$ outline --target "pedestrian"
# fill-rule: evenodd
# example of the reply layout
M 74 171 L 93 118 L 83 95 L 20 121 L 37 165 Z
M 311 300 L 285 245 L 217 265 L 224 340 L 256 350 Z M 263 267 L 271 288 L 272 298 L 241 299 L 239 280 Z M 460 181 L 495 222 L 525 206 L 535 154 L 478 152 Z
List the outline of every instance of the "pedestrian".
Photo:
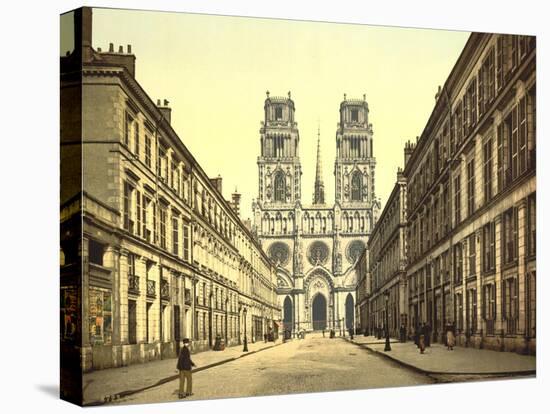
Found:
M 452 350 L 455 345 L 455 339 L 454 328 L 453 324 L 449 323 L 446 326 L 446 334 L 447 350 Z
M 424 354 L 425 348 L 425 326 L 426 325 L 422 324 L 419 330 L 419 341 L 418 345 L 421 354 Z
M 264 343 L 267 343 L 267 333 L 264 333 Z
M 425 342 L 425 346 L 428 347 L 430 347 L 431 341 L 431 326 L 429 322 L 427 322 L 424 327 Z
M 350 339 L 353 340 L 353 329 L 351 326 L 348 331 L 350 336 Z
M 417 347 L 419 347 L 419 346 L 420 328 L 418 324 L 415 328 L 414 337 L 414 342 Z
M 323 339 L 325 336 L 325 328 L 323 328 L 322 331 Z
M 406 342 L 406 333 L 404 324 L 401 324 L 399 331 L 400 338 L 400 342 L 402 342 L 402 343 Z
M 180 400 L 188 396 L 193 395 L 192 390 L 192 367 L 196 366 L 193 362 L 190 357 L 189 344 L 190 342 L 188 338 L 184 338 L 181 343 L 181 347 L 179 353 L 177 365 L 177 369 L 179 370 L 179 392 L 178 396 Z M 186 381 L 186 391 L 184 395 L 184 384 Z

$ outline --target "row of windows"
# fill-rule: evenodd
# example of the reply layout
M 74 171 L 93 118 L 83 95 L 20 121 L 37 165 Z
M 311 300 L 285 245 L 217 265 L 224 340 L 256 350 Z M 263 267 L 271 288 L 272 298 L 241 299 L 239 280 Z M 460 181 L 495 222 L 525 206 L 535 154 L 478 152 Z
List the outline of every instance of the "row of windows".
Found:
M 526 56 L 529 50 L 534 48 L 534 38 L 523 36 L 515 36 L 503 35 L 497 37 L 497 64 L 495 70 L 495 46 L 491 47 L 482 60 L 482 64 L 477 74 L 474 73 L 461 99 L 459 99 L 454 108 L 450 120 L 443 123 L 441 130 L 427 151 L 428 155 L 424 161 L 410 181 L 409 211 L 413 211 L 446 165 L 468 136 L 474 129 L 481 117 L 489 108 L 498 94 Z M 532 100 L 532 110 L 534 113 L 534 100 Z
M 476 159 L 474 155 L 470 156 L 464 161 L 466 169 L 466 181 L 462 181 L 462 173 L 457 173 L 452 180 L 453 197 L 452 222 L 450 218 L 449 191 L 448 184 L 444 181 L 441 191 L 436 192 L 431 203 L 427 205 L 425 213 L 411 220 L 411 261 L 420 256 L 452 230 L 452 225 L 456 226 L 472 215 L 481 207 L 490 203 L 494 196 L 505 191 L 507 187 L 535 167 L 534 96 L 530 94 L 521 98 L 517 105 L 513 106 L 507 115 L 497 127 L 497 142 L 489 134 L 483 142 L 480 166 L 482 179 L 476 185 Z M 493 162 L 493 153 L 495 144 L 497 144 L 497 163 Z M 462 192 L 464 188 L 466 193 L 464 197 Z M 463 200 L 467 202 L 463 208 Z
M 128 182 L 124 183 L 123 204 L 123 228 L 135 236 L 142 238 L 153 244 L 157 244 L 161 247 L 180 257 L 185 261 L 190 262 L 190 231 L 189 224 L 184 221 L 177 212 L 161 202 L 157 203 L 152 197 L 141 192 L 134 186 Z M 169 247 L 167 234 L 169 225 L 171 229 L 171 244 Z M 169 210 L 171 213 L 171 221 L 168 221 Z
M 484 225 L 481 230 L 480 251 L 482 256 L 478 259 L 476 251 L 477 237 L 474 232 L 454 245 L 452 249 L 453 259 L 453 276 L 455 284 L 461 284 L 465 276 L 470 277 L 475 277 L 477 273 L 477 264 L 476 259 L 480 261 L 481 274 L 494 273 L 496 266 L 496 251 L 495 222 L 493 221 Z M 501 262 L 503 266 L 516 263 L 518 259 L 518 207 L 512 207 L 504 212 L 501 217 L 500 237 L 501 241 Z M 526 245 L 525 257 L 530 258 L 536 254 L 536 194 L 531 194 L 526 201 L 526 216 L 524 222 Z M 450 268 L 449 255 L 447 251 L 433 260 L 434 286 L 450 281 Z M 426 288 L 431 288 L 432 279 L 430 273 L 431 265 L 426 266 L 411 276 L 410 291 L 411 295 L 415 295 L 424 291 L 424 281 L 426 281 Z

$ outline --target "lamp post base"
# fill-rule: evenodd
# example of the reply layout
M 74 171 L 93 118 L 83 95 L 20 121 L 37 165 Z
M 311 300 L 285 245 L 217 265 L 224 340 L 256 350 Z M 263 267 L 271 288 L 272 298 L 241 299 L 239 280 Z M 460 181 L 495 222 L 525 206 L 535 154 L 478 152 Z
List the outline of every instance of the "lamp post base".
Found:
M 386 352 L 391 351 L 390 340 L 391 339 L 387 336 L 386 338 L 384 350 Z
M 244 343 L 243 350 L 243 352 L 248 352 L 247 339 L 245 336 L 243 343 Z

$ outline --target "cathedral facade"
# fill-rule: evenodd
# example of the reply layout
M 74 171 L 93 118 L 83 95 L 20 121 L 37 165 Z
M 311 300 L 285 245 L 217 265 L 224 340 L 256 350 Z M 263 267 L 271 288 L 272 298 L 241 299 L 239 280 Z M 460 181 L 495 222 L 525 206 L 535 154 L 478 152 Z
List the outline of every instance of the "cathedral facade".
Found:
M 375 194 L 375 159 L 373 155 L 373 131 L 368 119 L 369 108 L 364 94 L 362 100 L 350 100 L 345 97 L 341 103 L 335 139 L 336 157 L 334 166 L 335 194 L 334 203 L 326 203 L 322 173 L 320 133 L 317 138 L 317 162 L 312 204 L 302 199 L 301 186 L 302 172 L 299 151 L 299 132 L 295 116 L 295 105 L 289 92 L 288 97 L 270 97 L 268 91 L 264 107 L 264 120 L 261 124 L 260 135 L 261 154 L 258 158 L 258 198 L 253 202 L 254 230 L 263 248 L 277 266 L 277 292 L 283 312 L 284 329 L 294 331 L 350 328 L 355 326 L 355 291 L 357 280 L 354 264 L 366 247 L 369 235 L 378 216 L 380 204 Z

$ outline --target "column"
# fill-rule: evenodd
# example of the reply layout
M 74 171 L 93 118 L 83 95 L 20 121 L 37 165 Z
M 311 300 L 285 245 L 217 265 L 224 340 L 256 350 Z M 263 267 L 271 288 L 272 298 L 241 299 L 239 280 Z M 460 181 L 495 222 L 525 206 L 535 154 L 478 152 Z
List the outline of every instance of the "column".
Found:
M 501 247 L 501 240 L 502 236 L 501 232 L 502 228 L 502 220 L 500 215 L 495 216 L 495 278 L 496 300 L 495 327 L 495 334 L 498 335 L 504 328 L 502 317 L 502 308 L 501 275 L 502 252 Z
M 119 264 L 120 296 L 120 306 L 119 321 L 120 343 L 124 345 L 128 343 L 128 250 L 121 248 L 119 258 Z M 83 320 L 83 326 L 84 324 L 84 318 Z M 124 360 L 124 354 L 123 356 L 123 362 Z
M 482 228 L 478 228 L 475 232 L 476 244 L 476 271 L 475 269 L 476 277 L 476 295 L 477 307 L 476 314 L 477 326 L 476 333 L 481 335 L 482 319 L 482 275 L 482 268 L 481 264 L 482 260 L 481 241 L 482 237 Z M 480 348 L 483 339 L 480 335 Z
M 526 247 L 526 240 L 525 236 L 527 220 L 527 212 L 526 208 L 527 204 L 525 197 L 517 203 L 518 217 L 518 226 L 517 230 L 518 238 L 518 284 L 517 282 L 518 290 L 516 293 L 518 296 L 518 319 L 519 317 L 518 324 L 517 337 L 522 337 L 525 333 L 526 297 L 526 268 L 525 263 Z
M 119 251 L 112 246 L 110 244 L 106 249 L 104 257 L 104 265 L 107 267 L 112 269 L 112 287 L 111 291 L 112 295 L 111 297 L 112 302 L 111 306 L 112 312 L 112 345 L 121 345 L 120 336 L 120 307 L 121 287 L 121 283 L 119 269 Z M 119 365 L 117 361 L 115 365 Z

